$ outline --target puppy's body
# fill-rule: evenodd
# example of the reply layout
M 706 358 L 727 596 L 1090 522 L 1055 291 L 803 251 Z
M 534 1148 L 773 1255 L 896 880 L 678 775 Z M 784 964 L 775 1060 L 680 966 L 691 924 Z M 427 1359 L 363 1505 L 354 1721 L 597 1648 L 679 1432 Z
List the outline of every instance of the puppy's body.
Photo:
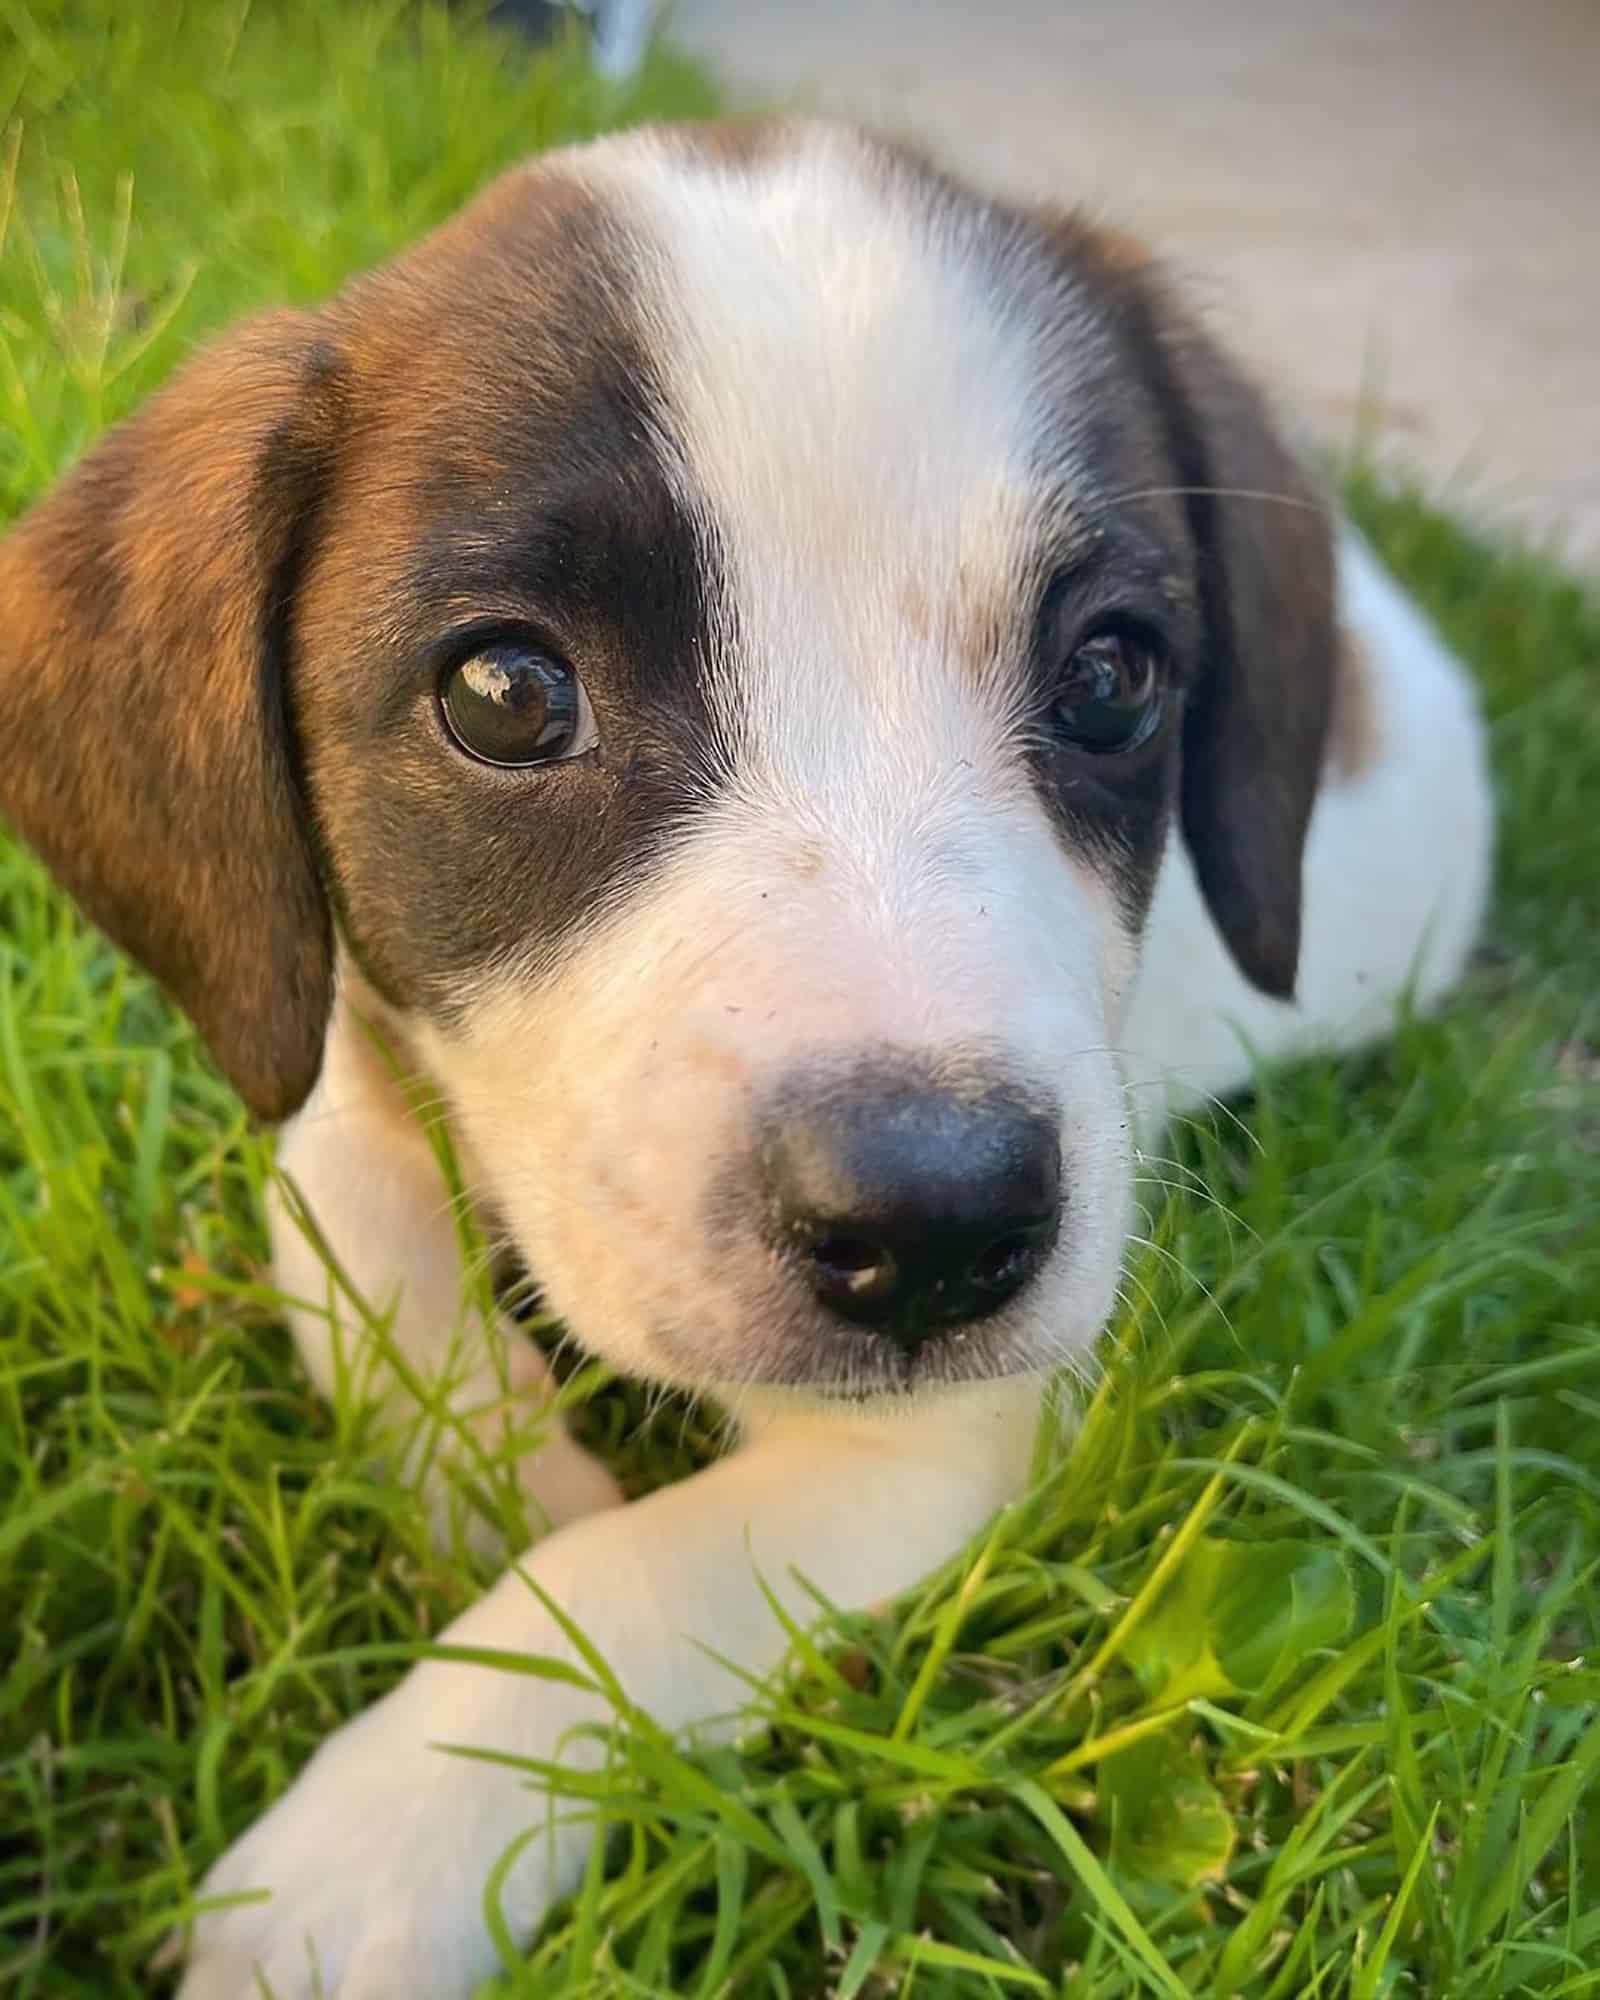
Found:
M 376 1024 L 444 1102 L 475 1189 L 577 1336 L 623 1368 L 723 1395 L 743 1434 L 727 1461 L 623 1510 L 609 1477 L 560 1432 L 526 1465 L 531 1507 L 561 1526 L 450 1633 L 462 1643 L 567 1655 L 559 1604 L 661 1722 L 705 1722 L 739 1693 L 704 1648 L 760 1669 L 783 1649 L 761 1577 L 805 1615 L 797 1574 L 843 1605 L 891 1595 L 959 1546 L 1025 1477 L 1043 1370 L 1084 1355 L 1110 1309 L 1129 1220 L 1136 1128 L 1248 1077 L 1249 1062 L 1381 1035 L 1403 993 L 1430 1001 L 1460 970 L 1484 893 L 1490 825 L 1477 717 L 1455 664 L 1351 535 L 1341 539 L 1255 401 L 1127 243 L 1060 216 L 988 204 L 877 141 L 806 124 L 723 134 L 647 133 L 539 162 L 322 313 L 261 324 L 195 367 L 0 550 L 8 808 L 98 918 L 170 984 L 257 1111 L 290 1119 L 281 1158 L 360 1299 L 385 1315 L 406 1374 L 443 1380 L 468 1437 L 538 1416 L 548 1389 L 534 1351 L 462 1310 L 456 1239 L 429 1150 L 366 1027 Z M 567 1731 L 604 1713 L 593 1692 L 433 1663 L 335 1738 L 211 1880 L 273 1899 L 201 1920 L 186 2000 L 248 1993 L 463 1993 L 494 1962 L 479 1899 L 493 1862 L 536 1815 L 515 1776 L 428 1747 L 467 1742 L 538 1758 L 596 1754 Z M 362 1320 L 282 1206 L 273 1219 L 277 1273 L 315 1379 L 361 1364 Z M 525 1936 L 580 1863 L 583 1834 L 566 1827 L 529 1843 L 506 1882 L 513 1930 Z M 83 659 L 108 662 L 96 696 L 104 756 L 82 755 Z

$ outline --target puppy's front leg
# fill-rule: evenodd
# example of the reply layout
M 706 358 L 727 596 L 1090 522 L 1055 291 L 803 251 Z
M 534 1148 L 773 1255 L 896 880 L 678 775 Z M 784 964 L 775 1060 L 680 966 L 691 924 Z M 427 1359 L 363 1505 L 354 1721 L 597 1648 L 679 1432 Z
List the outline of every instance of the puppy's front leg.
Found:
M 320 1254 L 275 1188 L 267 1203 L 277 1287 L 292 1301 L 288 1318 L 307 1370 L 322 1393 L 333 1396 L 343 1372 L 379 1399 L 387 1419 L 400 1428 L 419 1415 L 406 1378 L 442 1400 L 459 1430 L 442 1434 L 425 1483 L 437 1538 L 447 1540 L 453 1493 L 445 1466 L 475 1439 L 491 1452 L 509 1430 L 540 1418 L 555 1391 L 544 1357 L 529 1339 L 465 1302 L 458 1238 L 444 1181 L 427 1138 L 346 992 L 341 994 L 329 1032 L 321 1078 L 303 1110 L 286 1127 L 279 1144 L 279 1165 L 295 1185 L 338 1264 L 367 1309 L 386 1316 L 387 1345 L 402 1364 L 398 1372 L 383 1355 L 360 1308 L 332 1279 Z M 621 1499 L 609 1471 L 574 1442 L 553 1415 L 516 1471 L 543 1525 L 567 1521 Z M 468 1540 L 492 1554 L 499 1538 L 481 1518 L 465 1521 Z
M 552 1899 L 575 1886 L 590 1834 L 566 1824 L 514 1772 L 436 1748 L 453 1744 L 593 1764 L 601 1753 L 592 1739 L 568 1740 L 574 1725 L 608 1719 L 603 1700 L 583 1690 L 487 1667 L 427 1661 L 381 1702 L 329 1739 L 285 1798 L 222 1861 L 205 1886 L 208 1896 L 270 1890 L 271 1900 L 202 1918 L 181 2000 L 246 2000 L 261 1979 L 278 2000 L 375 2000 L 406 1992 L 456 2000 L 496 1967 L 483 1915 L 484 1885 L 497 1859 L 527 1828 L 540 1828 L 506 1879 L 503 1905 L 518 1940 L 529 1939 Z M 762 1579 L 806 1622 L 815 1608 L 799 1577 L 844 1607 L 863 1607 L 904 1590 L 961 1546 L 1028 1475 L 1038 1387 L 1016 1381 L 950 1393 L 909 1413 L 770 1416 L 735 1456 L 631 1506 L 575 1521 L 534 1549 L 525 1570 L 603 1653 L 632 1701 L 673 1729 L 724 1715 L 739 1705 L 741 1686 L 705 1649 L 759 1673 L 781 1659 L 786 1637 L 762 1591 Z M 515 1571 L 443 1634 L 445 1643 L 545 1655 L 577 1663 L 560 1626 Z

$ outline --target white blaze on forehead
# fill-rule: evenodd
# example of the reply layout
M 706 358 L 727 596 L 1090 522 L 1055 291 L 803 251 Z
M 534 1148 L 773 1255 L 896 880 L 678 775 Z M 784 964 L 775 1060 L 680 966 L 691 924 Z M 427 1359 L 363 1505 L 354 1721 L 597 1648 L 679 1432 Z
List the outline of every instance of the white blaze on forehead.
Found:
M 759 1198 L 758 1132 L 777 1091 L 882 1050 L 988 1065 L 1059 1112 L 1073 1222 L 1003 1333 L 1005 1367 L 1031 1366 L 1087 1345 L 1109 1308 L 1127 1219 L 1126 1131 L 1107 1021 L 1127 983 L 1131 954 L 1112 897 L 1088 860 L 1073 860 L 1030 782 L 1017 724 L 1045 520 L 1071 467 L 1039 472 L 1039 438 L 1066 435 L 1047 415 L 1083 345 L 1046 339 L 1061 285 L 1020 241 L 996 260 L 982 216 L 847 134 L 804 128 L 778 133 L 747 163 L 695 151 L 691 140 L 643 134 L 561 159 L 601 197 L 631 256 L 628 310 L 662 407 L 657 452 L 706 542 L 711 633 L 705 685 L 721 779 L 651 867 L 582 932 L 556 976 L 500 973 L 473 995 L 463 1026 L 424 1048 L 550 1302 L 619 1366 L 656 1372 L 727 1384 L 808 1365 L 809 1343 L 834 1344 L 822 1370 L 852 1367 L 729 1190 Z
M 1014 690 L 1041 488 L 1031 454 L 1040 426 L 1039 300 L 1046 278 L 1017 250 L 1003 279 L 981 233 L 981 211 L 947 197 L 848 131 L 786 127 L 746 162 L 647 134 L 573 161 L 606 196 L 645 258 L 631 307 L 642 326 L 689 504 L 703 525 L 726 596 L 711 691 L 745 784 L 841 795 L 890 754 L 904 782 L 918 786 L 997 750 Z M 1001 644 L 986 683 L 971 640 L 985 619 Z

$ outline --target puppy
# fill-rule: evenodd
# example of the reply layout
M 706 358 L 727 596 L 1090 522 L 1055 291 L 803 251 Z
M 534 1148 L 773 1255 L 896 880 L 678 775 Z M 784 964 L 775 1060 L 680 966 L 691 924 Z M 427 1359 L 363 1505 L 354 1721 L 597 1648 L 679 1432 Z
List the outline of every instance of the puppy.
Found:
M 280 1158 L 339 1261 L 339 1286 L 283 1206 L 272 1219 L 278 1275 L 312 1377 L 359 1365 L 371 1313 L 389 1314 L 391 1405 L 443 1377 L 467 1438 L 538 1418 L 550 1391 L 538 1354 L 467 1304 L 436 1164 L 378 1036 L 444 1105 L 469 1185 L 577 1338 L 619 1368 L 723 1398 L 742 1441 L 710 1470 L 622 1509 L 611 1478 L 558 1429 L 525 1468 L 530 1515 L 558 1526 L 445 1635 L 453 1644 L 575 1659 L 558 1608 L 609 1660 L 631 1700 L 673 1728 L 725 1715 L 741 1691 L 712 1653 L 759 1672 L 785 1645 L 762 1583 L 806 1617 L 806 1581 L 846 1607 L 896 1594 L 957 1549 L 1024 1481 L 1045 1374 L 1086 1354 L 1111 1309 L 1129 1222 L 1135 1118 L 1246 1081 L 1252 1059 L 1363 1042 L 1457 975 L 1480 917 L 1491 835 L 1480 725 L 1459 669 L 1276 438 L 1261 404 L 1128 241 L 1066 214 L 985 200 L 887 142 L 809 122 L 643 132 L 547 156 L 497 182 L 452 223 L 321 310 L 259 318 L 196 359 L 0 546 L 0 775 L 6 811 L 84 907 L 185 1006 L 253 1112 L 285 1124 Z M 503 1893 L 519 1941 L 579 1875 L 587 1833 L 551 1821 L 515 1774 L 436 1744 L 592 1762 L 605 1703 L 588 1685 L 431 1661 L 325 1745 L 291 1791 L 214 1869 L 209 1892 L 271 1891 L 195 1924 L 183 2000 L 466 1994 L 496 1963 L 481 1904 L 493 1865 L 528 1830 Z

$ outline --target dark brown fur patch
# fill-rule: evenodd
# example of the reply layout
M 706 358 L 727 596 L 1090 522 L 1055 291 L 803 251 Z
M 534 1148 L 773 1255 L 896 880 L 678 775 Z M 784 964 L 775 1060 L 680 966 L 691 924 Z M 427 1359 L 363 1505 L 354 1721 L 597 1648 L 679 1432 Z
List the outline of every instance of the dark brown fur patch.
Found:
M 421 248 L 356 286 L 332 309 L 362 416 L 340 459 L 337 506 L 307 570 L 296 618 L 296 702 L 321 842 L 343 929 L 369 979 L 393 1003 L 451 1017 L 476 972 L 509 959 L 545 962 L 616 881 L 642 873 L 675 819 L 696 801 L 696 761 L 714 757 L 703 702 L 706 560 L 662 462 L 668 420 L 628 309 L 633 248 L 615 220 L 575 179 L 537 170 L 505 179 Z M 514 626 L 566 660 L 584 680 L 599 728 L 599 746 L 586 756 L 525 771 L 496 770 L 461 757 L 440 730 L 435 695 L 442 670 L 486 621 Z

